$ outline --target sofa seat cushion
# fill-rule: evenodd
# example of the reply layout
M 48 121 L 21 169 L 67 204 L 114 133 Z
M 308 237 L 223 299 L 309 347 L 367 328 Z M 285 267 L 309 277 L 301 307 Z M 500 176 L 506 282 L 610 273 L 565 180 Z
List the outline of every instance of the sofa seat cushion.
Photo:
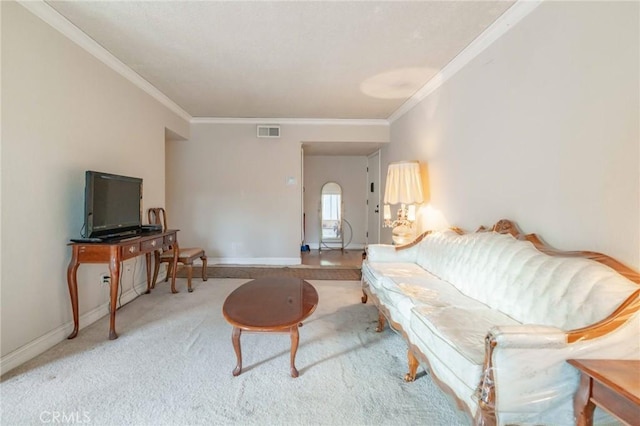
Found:
M 471 362 L 482 362 L 484 354 L 484 337 L 493 325 L 515 325 L 520 323 L 474 299 L 463 294 L 454 286 L 447 282 L 442 280 L 427 272 L 420 276 L 406 277 L 384 277 L 379 282 L 376 293 L 382 302 L 389 310 L 393 320 L 399 323 L 407 331 L 417 332 L 412 323 L 412 311 L 417 311 L 419 315 L 424 315 L 426 320 L 437 333 L 441 333 L 440 338 Z
M 431 274 L 416 264 L 411 262 L 364 262 L 362 266 L 362 274 L 364 281 L 376 288 L 379 288 L 382 284 L 383 277 L 402 277 L 425 276 L 431 276 Z
M 426 272 L 420 276 L 398 277 L 384 277 L 380 282 L 379 298 L 385 301 L 385 305 L 391 305 L 390 310 L 398 312 L 394 319 L 408 328 L 410 323 L 411 311 L 415 306 L 426 305 L 434 307 L 455 305 L 466 306 L 474 306 L 479 303 L 465 296 L 450 284 Z
M 427 272 L 423 270 L 419 277 L 413 276 L 401 277 L 403 276 L 383 276 L 379 280 L 369 281 L 373 291 L 380 301 L 388 310 L 392 321 L 400 324 L 405 331 L 409 331 L 411 309 L 421 301 L 415 297 L 418 293 L 415 288 L 422 288 L 430 282 L 439 280 Z M 415 284 L 407 284 L 410 282 Z
M 376 279 L 380 279 L 382 276 L 389 277 L 408 277 L 432 275 L 423 268 L 415 263 L 409 262 L 372 262 L 368 264 L 368 268 Z
M 489 330 L 495 326 L 521 325 L 521 323 L 498 311 L 478 303 L 478 306 L 436 306 L 420 305 L 413 308 L 410 323 L 411 328 L 418 336 L 425 335 L 435 335 L 444 345 L 448 346 L 470 363 L 479 365 L 483 363 L 485 352 L 485 338 Z
M 412 309 L 410 321 L 410 330 L 416 340 L 415 344 L 422 351 L 428 350 L 441 362 L 446 363 L 453 373 L 463 382 L 469 384 L 475 384 L 479 383 L 482 372 L 485 350 L 485 337 L 489 329 L 496 325 L 521 325 L 517 321 L 495 310 L 480 304 L 482 306 L 433 306 L 425 305 L 417 306 Z

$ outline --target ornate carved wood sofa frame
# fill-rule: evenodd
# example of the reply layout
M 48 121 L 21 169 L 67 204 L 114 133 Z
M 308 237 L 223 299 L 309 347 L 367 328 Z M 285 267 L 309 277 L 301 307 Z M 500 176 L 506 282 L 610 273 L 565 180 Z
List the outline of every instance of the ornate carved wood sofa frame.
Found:
M 564 361 L 568 358 L 605 358 L 640 359 L 640 275 L 609 256 L 589 251 L 562 252 L 548 247 L 534 234 L 525 235 L 509 220 L 501 220 L 489 230 L 481 228 L 475 234 L 465 234 L 456 228 L 446 234 L 426 232 L 406 246 L 372 245 L 368 247 L 362 275 L 363 304 L 370 298 L 378 309 L 378 331 L 383 331 L 386 322 L 406 339 L 409 371 L 403 379 L 413 381 L 420 363 L 429 370 L 435 382 L 478 424 L 572 424 L 574 419 L 572 398 L 578 384 L 578 373 Z M 451 281 L 477 278 L 477 273 L 490 289 L 499 276 L 505 282 L 497 284 L 496 298 L 507 299 L 494 303 L 492 294 L 483 294 L 481 286 L 467 287 Z M 511 270 L 495 272 L 500 268 L 490 262 L 493 255 L 501 259 L 508 258 Z M 429 253 L 430 246 L 441 247 L 439 238 L 452 248 L 451 253 Z M 539 301 L 517 299 L 523 294 L 539 294 Z M 472 266 L 466 253 L 474 251 L 479 258 Z M 430 273 L 429 264 L 440 270 L 435 274 Z M 554 294 L 556 282 L 561 289 Z M 458 274 L 457 267 L 468 272 Z M 475 305 L 478 293 L 481 305 Z M 458 348 L 459 356 L 449 346 Z M 507 250 L 516 250 L 513 256 Z M 545 287 L 535 288 L 545 282 Z

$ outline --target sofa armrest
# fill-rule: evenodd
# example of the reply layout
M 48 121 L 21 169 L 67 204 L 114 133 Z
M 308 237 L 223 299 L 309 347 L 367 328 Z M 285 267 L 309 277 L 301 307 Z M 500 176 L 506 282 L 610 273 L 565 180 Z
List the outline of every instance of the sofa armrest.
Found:
M 366 250 L 367 254 L 367 260 L 371 262 L 415 262 L 416 260 L 418 247 L 414 245 L 408 248 L 404 248 L 386 244 L 372 244 L 367 246 Z
M 553 327 L 530 325 L 493 327 L 487 335 L 485 360 L 481 380 L 476 390 L 481 418 L 490 419 L 498 413 L 498 424 L 574 424 L 572 401 L 577 388 L 579 375 L 576 369 L 567 363 L 567 359 L 640 359 L 640 346 L 637 342 L 637 331 L 640 326 L 640 315 L 636 315 L 623 325 L 596 339 L 569 342 L 569 333 Z
M 567 346 L 567 333 L 555 327 L 532 325 L 523 325 L 521 326 L 498 326 L 494 327 L 489 331 L 488 338 L 497 346 L 501 348 L 528 348 L 532 349 L 553 348 L 562 348 Z
M 553 422 L 560 424 L 571 424 L 573 413 L 562 410 L 562 416 L 555 411 L 573 396 L 575 378 L 564 361 L 569 353 L 566 333 L 554 327 L 530 325 L 520 326 L 498 326 L 491 329 L 485 338 L 486 350 L 482 376 L 475 393 L 479 403 L 479 410 L 477 414 L 483 423 L 490 419 L 497 424 L 547 424 L 552 420 L 540 418 L 540 413 L 553 412 Z

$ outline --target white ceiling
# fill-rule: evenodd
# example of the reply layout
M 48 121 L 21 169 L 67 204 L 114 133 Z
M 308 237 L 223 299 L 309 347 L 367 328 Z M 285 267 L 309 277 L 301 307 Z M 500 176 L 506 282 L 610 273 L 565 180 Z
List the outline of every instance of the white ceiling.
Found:
M 511 6 L 513 1 L 207 1 L 194 2 L 173 1 L 49 1 L 50 6 L 169 98 L 193 117 L 352 119 L 386 119 Z

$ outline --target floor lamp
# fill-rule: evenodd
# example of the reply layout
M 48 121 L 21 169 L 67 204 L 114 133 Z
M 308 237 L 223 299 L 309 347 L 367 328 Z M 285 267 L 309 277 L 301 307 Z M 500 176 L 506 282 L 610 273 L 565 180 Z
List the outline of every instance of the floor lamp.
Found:
M 392 237 L 394 244 L 399 245 L 406 244 L 412 241 L 415 237 L 415 231 L 413 225 L 416 219 L 416 204 L 421 204 L 424 200 L 420 170 L 420 166 L 418 161 L 400 161 L 391 163 L 388 167 L 385 190 L 383 218 L 385 227 L 392 227 Z M 401 205 L 397 212 L 397 219 L 391 220 L 391 210 L 390 205 L 399 204 Z

